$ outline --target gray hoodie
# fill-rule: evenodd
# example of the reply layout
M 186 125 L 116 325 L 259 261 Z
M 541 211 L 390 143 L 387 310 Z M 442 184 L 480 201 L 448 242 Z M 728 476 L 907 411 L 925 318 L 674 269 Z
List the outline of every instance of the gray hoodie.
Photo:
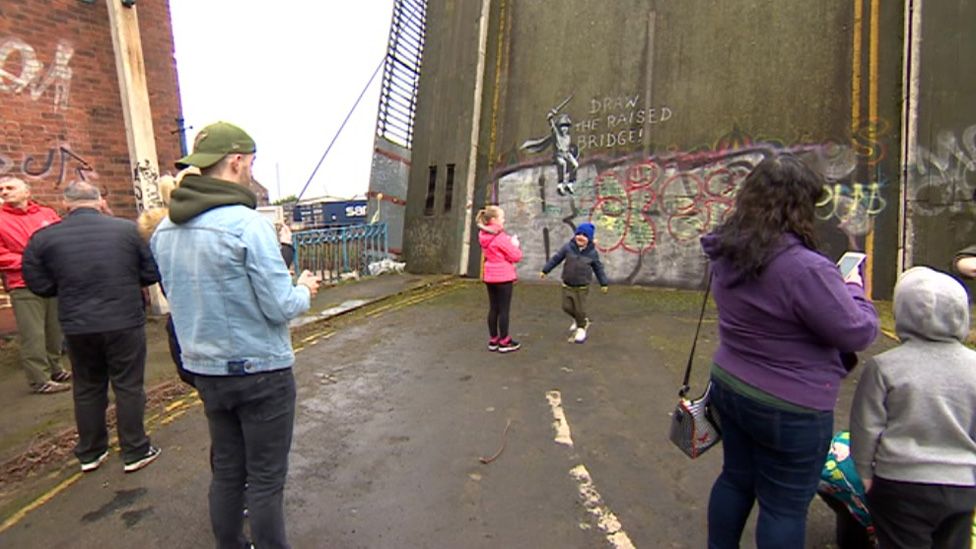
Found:
M 924 267 L 915 267 L 902 274 L 894 289 L 894 311 L 897 333 L 903 344 L 868 361 L 855 393 L 851 415 L 851 450 L 858 472 L 864 480 L 876 476 L 895 481 L 962 486 L 976 486 L 976 352 L 963 345 L 970 323 L 968 298 L 964 287 L 949 276 Z

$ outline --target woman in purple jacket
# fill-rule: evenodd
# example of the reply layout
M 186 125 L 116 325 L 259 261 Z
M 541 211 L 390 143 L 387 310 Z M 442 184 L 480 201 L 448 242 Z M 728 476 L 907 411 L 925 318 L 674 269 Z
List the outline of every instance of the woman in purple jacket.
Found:
M 504 230 L 505 214 L 501 207 L 491 205 L 478 212 L 476 219 L 480 230 L 479 241 L 484 256 L 483 279 L 486 285 L 489 298 L 488 326 L 490 339 L 488 345 L 488 350 L 504 353 L 515 351 L 520 348 L 520 343 L 512 339 L 509 333 L 509 314 L 514 282 L 517 278 L 515 264 L 521 260 L 522 254 L 517 237 L 508 235 Z
M 841 355 L 868 348 L 878 334 L 878 316 L 871 302 L 865 297 L 861 275 L 856 271 L 845 281 L 834 263 L 818 252 L 814 231 L 816 201 L 822 192 L 823 180 L 792 154 L 766 158 L 751 172 L 738 192 L 735 208 L 716 230 L 702 239 L 702 245 L 711 262 L 713 296 L 718 309 L 720 342 L 712 368 L 711 404 L 720 417 L 723 435 L 724 466 L 712 489 L 708 512 L 709 548 L 738 547 L 742 531 L 755 500 L 760 501 L 755 543 L 759 548 L 804 547 L 807 508 L 814 495 L 833 431 L 833 412 L 841 380 L 848 373 Z

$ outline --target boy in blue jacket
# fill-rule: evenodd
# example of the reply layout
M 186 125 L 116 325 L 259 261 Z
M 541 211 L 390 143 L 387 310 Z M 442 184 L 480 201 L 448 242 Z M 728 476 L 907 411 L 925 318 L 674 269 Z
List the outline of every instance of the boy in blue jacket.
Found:
M 539 278 L 545 278 L 550 271 L 565 260 L 562 272 L 563 287 L 562 292 L 562 309 L 574 319 L 570 329 L 571 335 L 569 341 L 577 343 L 585 342 L 590 322 L 585 313 L 585 301 L 594 272 L 604 294 L 608 291 L 608 281 L 598 252 L 593 242 L 595 228 L 593 224 L 586 222 L 578 226 L 572 239 L 568 242 L 544 265 Z

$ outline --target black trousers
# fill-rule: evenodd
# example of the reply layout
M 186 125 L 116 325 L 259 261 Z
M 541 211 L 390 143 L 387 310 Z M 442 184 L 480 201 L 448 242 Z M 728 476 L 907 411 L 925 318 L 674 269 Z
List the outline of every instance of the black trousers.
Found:
M 74 407 L 79 439 L 74 452 L 81 462 L 92 461 L 108 448 L 108 433 L 106 425 L 106 412 L 108 404 L 108 387 L 110 382 L 115 396 L 117 421 L 117 432 L 124 461 L 128 463 L 143 458 L 149 449 L 150 441 L 144 430 L 145 397 L 144 380 L 146 353 L 146 339 L 144 325 L 132 328 L 102 333 L 66 335 L 69 355 L 72 362 Z
M 493 339 L 503 340 L 508 337 L 509 327 L 509 315 L 511 302 L 513 291 L 513 282 L 507 282 L 505 283 L 486 283 L 487 291 L 489 299 L 489 310 L 487 319 L 490 337 Z
M 871 489 L 867 495 L 869 508 L 879 541 L 880 549 L 896 548 L 901 549 L 915 548 L 958 549 L 971 547 L 974 512 L 976 505 L 976 487 L 970 487 L 902 482 L 875 477 Z
M 289 547 L 286 536 L 283 497 L 294 425 L 296 393 L 295 383 L 291 368 L 239 376 L 196 376 L 197 388 L 203 401 L 210 431 L 212 475 L 209 495 L 211 523 L 218 549 L 246 547 L 243 510 L 246 499 L 251 537 L 255 546 L 279 549 Z

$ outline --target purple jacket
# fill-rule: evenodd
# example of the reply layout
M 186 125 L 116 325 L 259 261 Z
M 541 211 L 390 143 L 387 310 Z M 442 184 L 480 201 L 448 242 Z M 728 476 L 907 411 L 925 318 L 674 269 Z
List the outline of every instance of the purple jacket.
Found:
M 878 315 L 859 285 L 844 283 L 835 264 L 825 257 L 803 245 L 795 235 L 787 234 L 778 250 L 758 278 L 750 279 L 733 270 L 729 261 L 717 254 L 717 239 L 713 234 L 702 237 L 702 247 L 711 260 L 713 276 L 712 291 L 718 308 L 720 344 L 714 358 L 715 363 L 744 382 L 784 400 L 804 407 L 826 411 L 834 409 L 841 379 L 847 375 L 838 353 L 864 350 L 873 342 L 878 332 Z

